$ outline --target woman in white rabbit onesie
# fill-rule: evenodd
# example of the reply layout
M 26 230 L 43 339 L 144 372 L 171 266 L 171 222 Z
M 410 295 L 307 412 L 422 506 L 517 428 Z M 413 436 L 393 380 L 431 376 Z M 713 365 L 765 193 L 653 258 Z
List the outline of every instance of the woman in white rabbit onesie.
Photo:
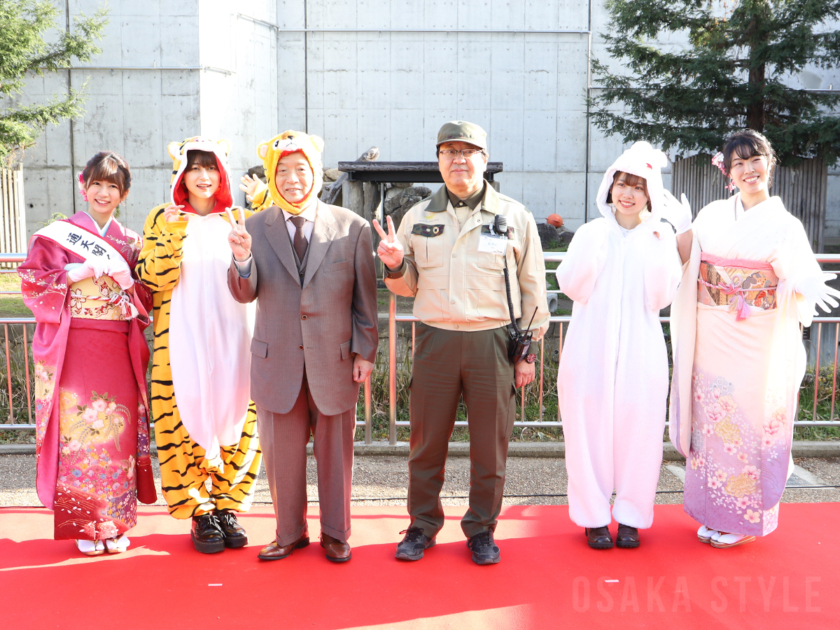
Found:
M 614 543 L 608 528 L 613 516 L 619 524 L 616 546 L 628 548 L 639 546 L 638 529 L 652 526 L 654 501 L 662 458 L 669 376 L 667 352 L 658 313 L 673 300 L 682 272 L 673 228 L 660 220 L 671 214 L 685 212 L 664 189 L 660 170 L 668 164 L 665 154 L 640 141 L 623 153 L 605 174 L 597 196 L 597 204 L 602 216 L 579 228 L 557 273 L 560 289 L 575 302 L 559 366 L 558 393 L 565 439 L 570 518 L 585 529 L 590 548 L 609 549 Z M 611 516 L 610 501 L 614 489 L 616 494 Z

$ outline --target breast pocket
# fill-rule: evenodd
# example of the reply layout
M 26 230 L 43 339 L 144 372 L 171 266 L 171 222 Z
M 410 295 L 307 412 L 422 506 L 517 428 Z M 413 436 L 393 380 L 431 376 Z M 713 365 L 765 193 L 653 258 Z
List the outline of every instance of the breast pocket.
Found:
M 491 270 L 496 276 L 496 273 L 504 268 L 504 257 L 500 254 L 484 252 L 477 253 L 476 266 L 482 269 Z
M 335 263 L 327 264 L 323 266 L 323 271 L 333 282 L 346 283 L 352 280 L 354 273 L 354 263 L 348 260 Z
M 413 228 L 411 236 L 411 245 L 414 252 L 415 261 L 418 267 L 425 268 L 441 267 L 443 265 L 444 229 L 445 225 L 415 224 Z
M 506 296 L 506 286 L 504 277 L 505 257 L 501 254 L 486 252 L 476 252 L 474 260 L 474 265 L 469 268 L 466 280 L 466 293 L 465 308 L 468 321 L 491 319 L 508 319 L 508 312 Z M 509 269 L 512 299 L 516 305 L 518 288 L 515 263 L 512 267 L 509 261 Z

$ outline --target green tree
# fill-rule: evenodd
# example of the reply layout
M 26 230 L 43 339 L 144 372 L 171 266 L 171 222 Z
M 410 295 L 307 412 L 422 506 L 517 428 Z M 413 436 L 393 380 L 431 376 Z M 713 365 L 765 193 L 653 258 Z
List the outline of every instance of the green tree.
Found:
M 91 17 L 81 16 L 75 19 L 72 28 L 51 33 L 50 41 L 45 41 L 45 34 L 57 27 L 58 7 L 50 0 L 0 0 L 0 97 L 4 105 L 0 113 L 0 158 L 8 157 L 12 152 L 32 145 L 48 123 L 56 124 L 63 120 L 81 115 L 86 83 L 79 90 L 71 89 L 66 93 L 54 95 L 49 102 L 24 105 L 15 102 L 14 97 L 22 92 L 28 75 L 41 75 L 70 67 L 73 57 L 85 63 L 101 51 L 95 44 L 107 23 L 106 8 L 101 8 Z
M 765 133 L 784 163 L 791 166 L 803 158 L 818 157 L 833 165 L 840 154 L 840 122 L 833 112 L 840 101 L 840 93 L 794 89 L 784 84 L 810 64 L 827 70 L 840 66 L 840 31 L 830 30 L 826 25 L 840 16 L 840 0 L 607 0 L 611 23 L 604 37 L 610 54 L 630 72 L 614 75 L 605 64 L 593 61 L 593 71 L 605 89 L 589 100 L 594 124 L 609 134 L 621 135 L 626 141 L 646 140 L 683 155 L 690 151 L 716 152 L 725 134 L 746 127 Z M 684 34 L 689 42 L 683 47 L 656 46 L 651 42 Z M 610 110 L 610 105 L 624 104 L 624 111 Z

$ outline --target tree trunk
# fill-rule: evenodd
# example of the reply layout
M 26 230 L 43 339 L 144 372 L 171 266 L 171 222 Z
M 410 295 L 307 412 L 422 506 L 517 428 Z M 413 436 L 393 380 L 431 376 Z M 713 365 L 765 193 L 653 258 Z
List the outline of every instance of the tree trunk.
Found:
M 749 83 L 754 89 L 754 93 L 747 110 L 746 127 L 763 134 L 766 123 L 766 110 L 763 93 L 765 85 L 765 63 L 753 68 L 749 70 Z
M 761 34 L 760 25 L 770 18 L 769 7 L 766 2 L 758 2 L 754 10 L 753 18 L 747 30 L 746 37 L 749 42 L 749 68 L 748 83 L 752 89 L 752 93 L 746 113 L 746 127 L 760 133 L 764 133 L 766 122 L 766 108 L 764 92 L 766 77 L 766 63 L 754 64 L 756 50 L 767 42 L 767 35 Z

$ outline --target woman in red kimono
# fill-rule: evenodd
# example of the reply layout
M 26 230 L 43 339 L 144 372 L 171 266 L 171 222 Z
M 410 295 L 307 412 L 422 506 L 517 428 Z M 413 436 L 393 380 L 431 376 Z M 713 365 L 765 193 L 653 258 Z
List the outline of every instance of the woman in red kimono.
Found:
M 53 222 L 33 235 L 26 260 L 19 268 L 24 299 L 37 321 L 33 342 L 37 435 L 37 494 L 45 506 L 55 511 L 54 539 L 75 539 L 80 552 L 89 555 L 124 552 L 130 543 L 125 533 L 136 524 L 137 499 L 147 504 L 156 500 L 149 455 L 148 403 L 145 377 L 149 354 L 143 331 L 149 322 L 150 295 L 143 285 L 136 283 L 133 269 L 142 245 L 140 235 L 121 226 L 113 217 L 115 209 L 127 196 L 132 178 L 126 161 L 114 152 L 100 152 L 92 158 L 79 176 L 79 189 L 89 207 L 66 220 Z

